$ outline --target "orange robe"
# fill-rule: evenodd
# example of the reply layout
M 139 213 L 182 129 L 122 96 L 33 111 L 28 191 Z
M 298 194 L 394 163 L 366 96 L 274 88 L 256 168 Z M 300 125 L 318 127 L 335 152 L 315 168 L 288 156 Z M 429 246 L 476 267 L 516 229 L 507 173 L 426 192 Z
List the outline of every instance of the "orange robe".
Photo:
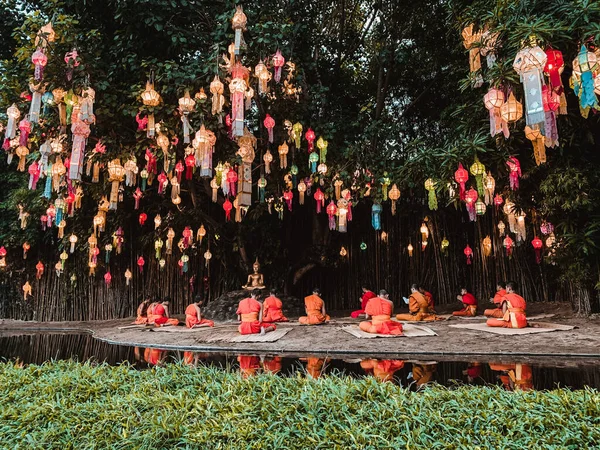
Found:
M 260 368 L 260 359 L 258 356 L 246 355 L 239 355 L 237 359 L 238 359 L 240 371 L 243 377 L 246 378 L 250 376 L 255 375 Z
M 493 301 L 496 307 L 492 309 L 487 309 L 483 312 L 485 317 L 499 318 L 503 318 L 502 305 L 502 300 L 506 293 L 506 289 L 500 289 L 495 295 Z
M 462 310 L 453 312 L 453 316 L 463 316 L 472 317 L 476 316 L 477 308 L 477 301 L 475 297 L 471 293 L 467 293 L 462 296 L 462 302 L 464 307 Z
M 254 334 L 259 334 L 262 327 L 271 327 L 275 328 L 275 325 L 271 324 L 266 324 L 258 320 L 260 309 L 261 311 L 261 304 L 256 300 L 252 298 L 247 298 L 240 301 L 236 314 L 241 315 L 241 322 L 238 328 L 239 333 L 243 335 Z
M 507 390 L 517 389 L 524 390 L 524 391 L 533 389 L 532 370 L 530 365 L 524 364 L 509 364 L 489 363 L 490 368 L 494 371 L 498 371 L 504 374 L 500 375 L 500 379 Z M 513 384 L 511 386 L 511 380 Z
M 186 319 L 186 327 L 191 328 L 198 325 L 206 325 L 210 327 L 214 327 L 214 321 L 206 319 L 198 316 L 195 304 L 189 304 L 185 311 Z
M 402 335 L 402 324 L 391 320 L 390 319 L 393 312 L 393 307 L 390 301 L 378 297 L 374 297 L 366 304 L 365 312 L 371 317 L 371 321 L 362 321 L 359 326 L 362 331 L 375 334 L 396 335 Z
M 433 297 L 431 293 L 427 291 L 426 290 L 423 294 L 427 301 L 429 306 L 430 310 L 433 310 L 434 308 L 434 301 Z
M 164 350 L 153 348 L 146 348 L 144 351 L 144 358 L 147 363 L 151 365 L 157 365 L 161 363 L 166 355 L 166 350 Z
M 143 303 L 138 306 L 137 311 L 137 317 L 136 319 L 132 324 L 138 325 L 145 324 L 148 322 L 147 312 L 148 314 L 148 307 L 144 313 L 144 305 Z
M 437 364 L 421 364 L 417 365 L 413 363 L 412 369 L 413 377 L 417 385 L 417 386 L 421 386 L 431 381 L 432 378 L 437 368 Z
M 154 324 L 156 319 L 160 318 L 161 316 L 155 313 L 155 310 L 158 305 L 159 304 L 155 302 L 150 304 L 147 310 L 147 323 L 150 324 Z
M 487 325 L 491 327 L 518 328 L 523 328 L 527 327 L 526 310 L 526 302 L 523 297 L 514 293 L 506 294 L 503 298 L 503 302 L 506 302 L 507 306 L 507 310 L 501 319 L 491 318 L 487 320 Z
M 306 371 L 311 377 L 315 379 L 319 378 L 322 374 L 325 361 L 325 358 L 309 357 L 300 359 L 307 362 Z
M 396 319 L 400 321 L 432 321 L 439 320 L 436 315 L 431 313 L 430 311 L 428 302 L 422 294 L 418 292 L 411 293 L 409 300 L 409 314 L 400 314 L 396 315 Z
M 282 359 L 280 356 L 276 356 L 271 358 L 266 358 L 263 362 L 263 368 L 265 372 L 269 372 L 275 374 L 281 371 L 282 367 Z
M 283 315 L 282 310 L 282 304 L 281 300 L 274 296 L 269 296 L 264 300 L 263 307 L 263 322 L 288 322 L 288 319 Z
M 322 299 L 317 295 L 312 295 L 305 297 L 305 307 L 307 312 L 307 316 L 303 316 L 298 319 L 301 324 L 308 325 L 318 324 L 326 322 L 330 320 L 330 315 L 322 315 L 322 310 L 324 303 Z
M 372 373 L 378 380 L 383 381 L 388 381 L 392 380 L 395 372 L 401 369 L 404 365 L 404 361 L 400 360 L 385 360 L 367 359 L 362 361 L 361 361 L 360 365 L 368 374 Z
M 170 325 L 176 326 L 179 324 L 179 320 L 174 318 L 169 318 L 165 316 L 165 307 L 161 304 L 157 304 L 154 309 L 154 314 L 158 317 L 154 321 L 155 325 L 159 326 Z
M 374 298 L 377 296 L 371 291 L 366 291 L 361 297 L 361 309 L 352 312 L 351 315 L 352 318 L 358 318 L 361 314 L 365 314 L 365 309 L 370 299 Z

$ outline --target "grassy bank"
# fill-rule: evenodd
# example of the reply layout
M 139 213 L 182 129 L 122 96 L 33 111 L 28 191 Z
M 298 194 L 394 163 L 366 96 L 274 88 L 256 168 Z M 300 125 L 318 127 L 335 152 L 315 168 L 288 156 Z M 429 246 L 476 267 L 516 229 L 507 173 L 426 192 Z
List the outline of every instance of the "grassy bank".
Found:
M 195 369 L 177 365 L 140 371 L 124 366 L 91 365 L 72 362 L 57 362 L 40 366 L 16 367 L 10 364 L 0 364 L 0 448 L 21 449 L 162 449 L 183 448 L 224 449 L 405 448 L 414 449 L 459 448 L 463 449 L 590 448 L 600 445 L 600 395 L 597 391 L 506 392 L 498 388 L 463 387 L 453 390 L 435 386 L 417 394 L 388 383 L 381 383 L 372 378 L 326 377 L 318 380 L 261 375 L 244 380 L 239 374 L 212 368 Z

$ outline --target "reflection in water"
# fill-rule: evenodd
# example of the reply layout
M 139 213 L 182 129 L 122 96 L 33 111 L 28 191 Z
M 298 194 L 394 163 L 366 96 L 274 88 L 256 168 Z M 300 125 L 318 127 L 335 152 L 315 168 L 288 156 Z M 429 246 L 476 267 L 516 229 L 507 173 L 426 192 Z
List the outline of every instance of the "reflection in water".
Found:
M 501 385 L 510 390 L 551 389 L 560 386 L 580 389 L 586 386 L 600 388 L 600 365 L 573 365 L 569 367 L 550 367 L 506 360 L 499 362 L 443 362 L 384 359 L 343 360 L 309 356 L 298 359 L 271 355 L 242 355 L 227 353 L 209 353 L 120 346 L 108 344 L 85 334 L 35 334 L 10 337 L 0 337 L 0 359 L 16 360 L 25 364 L 40 364 L 50 360 L 74 359 L 81 361 L 93 360 L 114 365 L 127 362 L 140 369 L 179 362 L 192 366 L 210 365 L 228 370 L 238 370 L 246 377 L 261 373 L 274 373 L 284 376 L 303 374 L 308 377 L 318 378 L 326 374 L 342 372 L 347 375 L 359 377 L 370 374 L 380 381 L 391 382 L 417 390 L 428 383 L 435 382 L 443 385 L 470 384 L 478 385 L 493 384 Z

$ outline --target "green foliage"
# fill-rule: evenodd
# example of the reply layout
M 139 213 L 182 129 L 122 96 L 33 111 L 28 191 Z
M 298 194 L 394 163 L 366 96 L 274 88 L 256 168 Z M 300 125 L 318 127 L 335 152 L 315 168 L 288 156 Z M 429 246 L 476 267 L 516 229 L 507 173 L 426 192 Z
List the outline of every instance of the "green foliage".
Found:
M 0 363 L 0 433 L 3 445 L 13 449 L 178 448 L 279 448 L 409 448 L 413 449 L 470 448 L 592 448 L 600 439 L 600 395 L 594 390 L 573 391 L 562 389 L 545 392 L 508 392 L 496 387 L 460 387 L 452 389 L 435 386 L 415 392 L 371 378 L 355 379 L 338 375 L 317 379 L 260 375 L 245 379 L 237 373 L 206 367 L 197 369 L 175 364 L 138 372 L 127 365 L 115 367 L 71 362 L 54 362 L 38 366 L 17 367 L 9 363 Z

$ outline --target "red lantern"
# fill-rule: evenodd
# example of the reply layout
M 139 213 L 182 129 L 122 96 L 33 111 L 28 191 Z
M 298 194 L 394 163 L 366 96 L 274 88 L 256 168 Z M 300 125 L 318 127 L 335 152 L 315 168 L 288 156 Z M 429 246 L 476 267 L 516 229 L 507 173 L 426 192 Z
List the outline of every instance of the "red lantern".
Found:
M 178 183 L 181 183 L 181 180 L 182 174 L 184 170 L 184 166 L 182 162 L 180 161 L 176 164 L 175 168 L 175 172 L 177 177 Z
M 475 189 L 471 188 L 464 194 L 464 198 L 471 222 L 476 220 L 476 210 L 475 205 L 479 197 L 478 193 Z
M 543 243 L 541 239 L 537 237 L 535 237 L 532 241 L 532 245 L 534 249 L 536 257 L 536 263 L 539 264 L 541 263 L 541 252 L 543 247 Z
M 465 185 L 469 177 L 468 172 L 462 165 L 463 164 L 459 163 L 459 167 L 457 171 L 455 173 L 455 181 L 459 184 L 460 188 L 460 199 L 463 200 L 465 199 Z
M 194 154 L 190 154 L 185 158 L 186 172 L 186 180 L 191 180 L 192 178 L 193 173 L 193 169 L 196 163 L 196 160 Z
M 147 162 L 146 170 L 150 173 L 152 173 L 156 174 L 157 172 L 157 162 L 156 158 L 150 150 L 151 149 L 147 148 L 145 154 L 145 158 Z
M 305 136 L 306 141 L 307 139 L 308 145 L 308 151 L 309 153 L 313 151 L 314 149 L 314 145 L 315 135 L 314 131 L 310 128 L 306 131 Z
M 494 198 L 494 205 L 498 208 L 502 205 L 504 201 L 502 196 L 500 194 L 496 194 Z
M 519 179 L 521 175 L 521 168 L 519 160 L 516 157 L 512 156 L 506 161 L 510 171 L 509 175 L 510 181 L 510 186 L 512 190 L 518 190 L 519 186 Z
M 237 192 L 237 188 L 238 176 L 237 172 L 238 171 L 233 168 L 227 172 L 227 180 L 229 184 L 230 192 L 233 197 L 235 197 Z
M 327 206 L 326 211 L 329 217 L 329 229 L 331 230 L 335 230 L 336 228 L 336 223 L 335 216 L 337 212 L 337 208 L 333 200 L 331 200 L 329 205 Z
M 547 86 L 543 86 L 542 91 L 542 99 L 543 103 L 544 111 L 548 112 L 550 111 L 555 112 L 559 110 L 560 104 L 560 95 L 553 90 Z
M 104 276 L 104 280 L 107 287 L 110 288 L 111 283 L 112 279 L 110 272 L 106 272 Z
M 232 211 L 233 206 L 229 199 L 228 200 L 227 198 L 223 204 L 223 208 L 225 212 L 226 216 L 226 221 L 229 221 L 230 219 L 231 209 Z
M 473 250 L 471 248 L 468 244 L 467 245 L 464 250 L 464 253 L 466 257 L 466 261 L 467 265 L 471 265 L 472 263 Z
M 43 274 L 44 272 L 44 266 L 42 262 L 40 260 L 36 265 L 36 278 L 39 280 Z
M 165 186 L 168 185 L 168 179 L 164 171 L 159 174 L 157 178 L 158 180 L 158 194 L 163 194 Z
M 140 273 L 143 273 L 143 269 L 144 267 L 145 261 L 143 257 L 144 256 L 140 256 L 137 261 L 137 263 L 139 270 Z
M 268 139 L 270 143 L 273 143 L 273 129 L 275 125 L 275 120 L 268 114 L 266 114 L 266 116 L 263 122 L 264 126 L 267 128 L 268 132 Z
M 188 248 L 191 244 L 193 236 L 193 232 L 190 228 L 189 226 L 186 226 L 183 231 L 182 233 L 183 237 L 183 244 L 185 248 Z
M 6 257 L 7 253 L 7 251 L 5 247 L 3 246 L 1 247 L 0 248 L 0 258 L 2 258 Z
M 544 68 L 544 72 L 549 78 L 551 87 L 560 95 L 562 88 L 562 81 L 560 75 L 564 69 L 564 62 L 562 52 L 549 48 L 546 52 L 547 60 L 546 64 Z
M 316 203 L 316 207 L 317 213 L 320 213 L 321 211 L 322 206 L 324 206 L 324 193 L 318 188 L 315 193 L 314 196 Z
M 503 242 L 504 248 L 505 246 L 507 256 L 510 257 L 512 254 L 512 250 L 514 245 L 514 241 L 507 235 L 504 240 Z
M 147 214 L 145 213 L 141 213 L 139 216 L 139 223 L 142 227 L 144 225 L 146 220 L 147 220 Z
M 287 206 L 289 211 L 292 211 L 292 206 L 293 194 L 291 191 L 287 191 L 283 193 L 283 197 L 286 202 Z

